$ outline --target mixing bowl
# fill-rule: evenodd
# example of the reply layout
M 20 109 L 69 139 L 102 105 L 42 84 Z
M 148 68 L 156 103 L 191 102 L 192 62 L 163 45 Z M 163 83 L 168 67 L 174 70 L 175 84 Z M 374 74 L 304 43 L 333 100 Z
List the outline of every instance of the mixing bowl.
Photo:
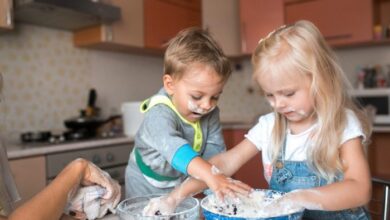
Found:
M 143 196 L 126 199 L 120 202 L 116 210 L 120 220 L 180 220 L 199 220 L 199 202 L 197 199 L 190 197 L 181 202 L 173 214 L 169 215 L 163 215 L 148 217 L 142 215 L 143 210 L 145 206 L 149 203 L 150 199 L 162 196 L 163 195 L 146 195 L 148 196 Z
M 273 206 L 272 208 L 265 208 L 267 203 L 261 203 L 261 201 L 266 201 L 269 205 L 271 201 L 281 197 L 284 193 L 276 191 L 270 190 L 254 190 L 256 194 L 261 196 L 256 199 L 251 200 L 251 202 L 241 202 L 236 199 L 232 202 L 233 200 L 221 204 L 216 201 L 214 195 L 209 195 L 203 199 L 202 198 L 201 204 L 203 215 L 206 220 L 297 220 L 302 219 L 304 209 L 295 207 L 295 208 Z M 242 214 L 244 209 L 251 210 L 247 207 L 249 207 L 250 205 L 253 210 L 260 210 L 258 216 L 252 216 L 255 214 L 251 213 L 251 216 L 246 216 Z

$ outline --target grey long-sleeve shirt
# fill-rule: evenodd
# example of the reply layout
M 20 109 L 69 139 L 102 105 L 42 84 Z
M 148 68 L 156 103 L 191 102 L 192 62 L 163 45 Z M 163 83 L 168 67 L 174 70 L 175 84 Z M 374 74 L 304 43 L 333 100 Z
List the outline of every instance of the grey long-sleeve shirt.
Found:
M 184 181 L 185 175 L 174 169 L 171 165 L 172 160 L 177 150 L 185 144 L 193 145 L 194 134 L 194 130 L 192 126 L 182 121 L 176 113 L 165 104 L 157 104 L 145 113 L 144 119 L 135 137 L 135 148 L 137 148 L 145 164 L 151 168 L 156 173 L 164 176 L 179 177 Z M 200 120 L 203 137 L 202 146 L 199 152 L 203 159 L 208 159 L 216 154 L 225 151 L 225 145 L 223 139 L 219 117 L 219 109 L 215 108 L 213 111 L 204 116 Z M 132 177 L 135 172 L 140 173 L 134 159 L 134 152 L 131 152 L 129 163 L 133 163 L 127 167 L 126 176 L 126 181 L 130 182 L 134 185 L 143 184 L 148 184 L 153 187 L 164 188 L 147 178 L 148 182 L 143 179 L 137 181 Z M 157 94 L 168 96 L 163 88 Z M 165 183 L 161 185 L 172 186 L 172 184 Z M 128 188 L 126 184 L 126 189 Z

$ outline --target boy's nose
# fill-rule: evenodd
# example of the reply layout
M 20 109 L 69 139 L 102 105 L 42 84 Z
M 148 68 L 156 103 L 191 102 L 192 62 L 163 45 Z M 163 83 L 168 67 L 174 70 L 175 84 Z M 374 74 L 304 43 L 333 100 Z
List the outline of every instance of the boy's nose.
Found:
M 201 103 L 201 108 L 205 110 L 208 110 L 212 108 L 212 104 L 211 100 L 206 100 Z

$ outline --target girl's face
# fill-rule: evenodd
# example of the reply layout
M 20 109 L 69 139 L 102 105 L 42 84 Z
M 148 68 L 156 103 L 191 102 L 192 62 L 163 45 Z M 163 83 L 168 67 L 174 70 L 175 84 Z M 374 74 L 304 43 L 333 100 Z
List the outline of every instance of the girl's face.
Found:
M 190 122 L 197 122 L 201 117 L 210 112 L 216 107 L 219 98 L 223 90 L 224 82 L 220 76 L 214 71 L 214 69 L 202 64 L 194 64 L 189 66 L 180 79 L 173 78 L 169 75 L 164 75 L 163 82 L 164 80 L 164 87 L 172 99 L 173 103 L 181 115 Z
M 262 88 L 264 92 L 266 97 L 273 109 L 285 117 L 288 121 L 290 125 L 295 124 L 301 124 L 312 123 L 314 110 L 313 103 L 313 99 L 310 93 L 310 89 L 311 79 L 307 76 L 302 76 L 299 74 L 292 74 L 299 77 L 280 76 L 283 74 L 272 74 L 263 74 L 259 77 L 258 82 Z

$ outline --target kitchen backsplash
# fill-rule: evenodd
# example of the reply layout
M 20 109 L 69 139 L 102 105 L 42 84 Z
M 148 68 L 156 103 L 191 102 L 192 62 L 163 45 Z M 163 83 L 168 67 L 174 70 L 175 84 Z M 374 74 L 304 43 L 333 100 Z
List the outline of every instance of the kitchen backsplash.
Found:
M 162 86 L 162 57 L 158 57 L 80 49 L 73 46 L 71 32 L 62 31 L 29 25 L 17 25 L 18 29 L 9 33 L 1 33 L 0 38 L 0 70 L 4 78 L 4 88 L 2 101 L 0 105 L 0 128 L 3 135 L 17 135 L 23 131 L 30 131 L 64 129 L 63 122 L 67 118 L 78 115 L 78 111 L 86 106 L 89 88 L 96 88 L 98 95 L 97 104 L 105 115 L 120 113 L 120 104 L 127 101 L 140 101 L 155 93 Z M 269 111 L 268 105 L 255 89 L 253 93 L 248 92 L 248 88 L 252 86 L 251 77 L 251 65 L 249 59 L 245 59 L 239 63 L 233 64 L 236 68 L 224 89 L 219 103 L 222 121 L 234 121 L 253 122 L 258 115 Z M 354 73 L 356 65 L 379 64 L 387 64 L 390 60 L 389 46 L 335 51 L 339 55 L 345 71 Z M 349 75 L 352 81 L 356 76 Z
M 64 118 L 77 114 L 77 110 L 86 105 L 86 100 L 87 94 L 86 89 L 91 87 L 91 75 L 89 57 L 87 51 L 74 49 L 71 43 L 71 36 L 68 32 L 56 31 L 30 26 L 23 26 L 14 32 L 0 35 L 0 72 L 2 72 L 4 80 L 3 99 L 1 105 L 1 131 L 13 135 L 15 132 L 44 130 L 61 128 Z
M 23 131 L 62 130 L 64 119 L 77 115 L 79 110 L 86 107 L 88 90 L 93 87 L 97 89 L 98 95 L 98 104 L 106 115 L 120 112 L 121 102 L 142 100 L 155 93 L 162 86 L 162 57 L 139 56 L 119 53 L 105 52 L 75 48 L 72 43 L 72 33 L 68 32 L 28 25 L 18 25 L 18 29 L 10 33 L 0 34 L 0 71 L 3 75 L 4 81 L 3 99 L 0 105 L 0 128 L 2 134 L 17 136 Z M 250 66 L 248 62 L 242 70 L 234 74 L 225 88 L 220 104 L 221 110 L 221 117 L 225 120 L 251 120 L 263 111 L 264 107 L 258 94 L 247 95 L 246 89 L 250 80 Z

